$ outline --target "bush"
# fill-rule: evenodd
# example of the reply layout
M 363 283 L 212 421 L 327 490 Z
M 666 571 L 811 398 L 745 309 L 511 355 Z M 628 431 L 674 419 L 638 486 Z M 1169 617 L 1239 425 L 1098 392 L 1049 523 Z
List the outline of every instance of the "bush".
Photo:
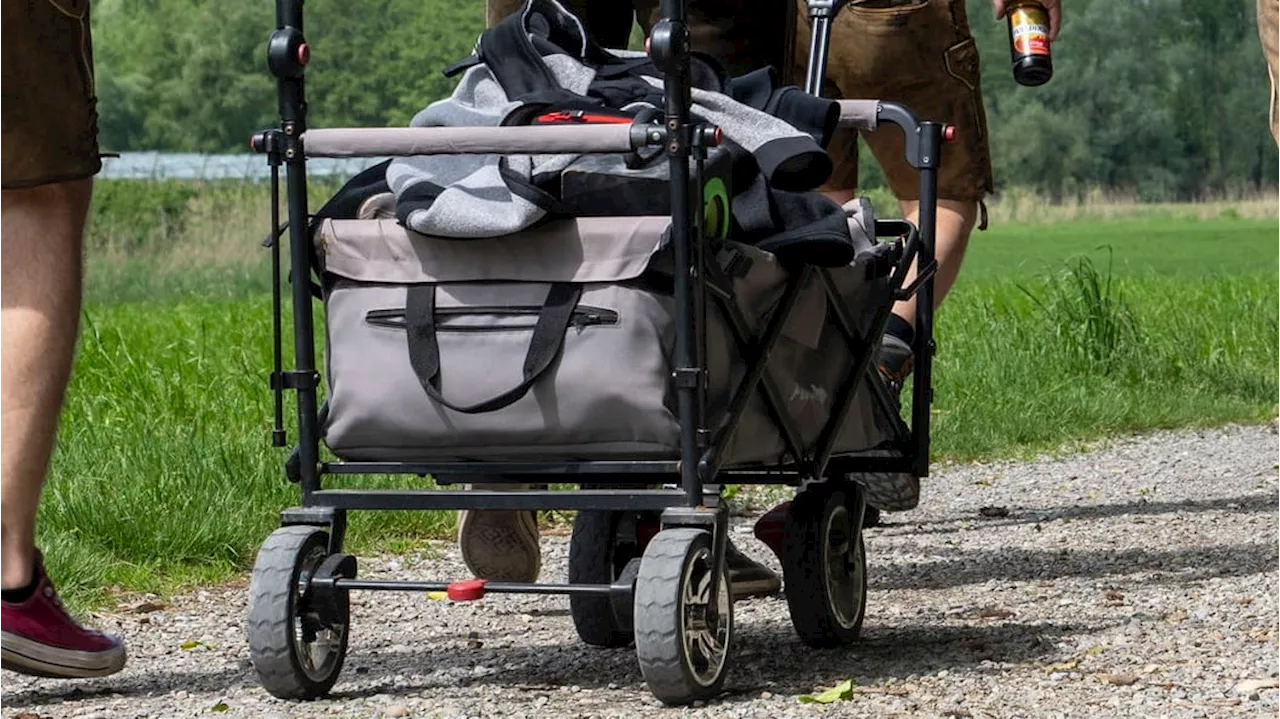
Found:
M 95 182 L 94 196 L 89 215 L 87 234 L 89 248 L 115 250 L 130 255 L 147 248 L 153 243 L 180 233 L 184 225 L 189 204 L 200 192 L 194 184 L 177 181 L 100 180 Z

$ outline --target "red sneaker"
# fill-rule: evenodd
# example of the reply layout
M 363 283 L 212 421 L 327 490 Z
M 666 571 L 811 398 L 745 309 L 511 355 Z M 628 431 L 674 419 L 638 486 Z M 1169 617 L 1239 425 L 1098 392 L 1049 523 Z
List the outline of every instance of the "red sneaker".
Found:
M 0 667 L 28 675 L 64 678 L 98 677 L 115 673 L 125 665 L 126 651 L 120 639 L 82 626 L 66 611 L 37 557 L 38 584 L 33 595 L 23 602 L 2 601 Z
M 770 548 L 781 561 L 785 561 L 783 555 L 786 517 L 792 502 L 784 502 L 763 515 L 758 519 L 754 527 L 754 534 L 759 540 Z M 869 505 L 864 508 L 863 529 L 878 526 L 880 522 L 880 510 Z
M 753 532 L 755 537 L 771 549 L 780 561 L 785 561 L 784 556 L 785 520 L 792 502 L 783 502 L 759 518 L 754 526 Z

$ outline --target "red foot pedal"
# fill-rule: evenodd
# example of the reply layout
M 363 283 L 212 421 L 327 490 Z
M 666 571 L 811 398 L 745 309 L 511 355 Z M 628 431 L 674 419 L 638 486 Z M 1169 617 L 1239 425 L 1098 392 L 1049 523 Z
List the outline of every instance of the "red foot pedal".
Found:
M 484 597 L 485 591 L 486 580 L 478 579 L 450 583 L 447 588 L 447 594 L 449 599 L 457 602 L 478 600 Z

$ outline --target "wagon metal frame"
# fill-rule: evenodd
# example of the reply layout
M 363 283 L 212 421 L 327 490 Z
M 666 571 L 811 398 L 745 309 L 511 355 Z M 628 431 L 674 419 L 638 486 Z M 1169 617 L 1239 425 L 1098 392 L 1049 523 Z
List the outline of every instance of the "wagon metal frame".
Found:
M 700 173 L 707 148 L 717 141 L 716 129 L 691 119 L 686 0 L 662 0 L 663 18 L 651 32 L 649 55 L 664 74 L 664 124 L 595 127 L 588 151 L 614 154 L 658 146 L 669 157 L 676 325 L 673 375 L 680 432 L 680 456 L 662 460 L 413 462 L 325 461 L 319 450 L 324 419 L 312 316 L 314 259 L 307 196 L 307 158 L 458 153 L 449 128 L 315 129 L 308 126 L 304 71 L 311 55 L 304 36 L 303 0 L 276 0 L 276 28 L 267 45 L 268 67 L 277 81 L 280 127 L 255 134 L 251 144 L 272 166 L 271 192 L 274 347 L 274 446 L 286 447 L 283 392 L 296 396 L 297 441 L 285 466 L 287 478 L 300 485 L 301 504 L 281 512 L 281 526 L 262 546 L 254 572 L 249 614 L 251 654 L 262 685 L 279 697 L 309 698 L 329 691 L 340 672 L 349 632 L 349 591 L 443 591 L 460 600 L 492 593 L 557 594 L 607 601 L 619 629 L 632 630 L 636 621 L 676 622 L 662 643 L 635 639 L 642 670 L 654 694 L 670 704 L 685 703 L 714 694 L 723 680 L 732 611 L 722 605 L 728 514 L 719 492 L 724 484 L 787 484 L 819 499 L 813 520 L 820 540 L 835 511 L 850 513 L 849 562 L 866 564 L 861 543 L 862 493 L 853 477 L 868 473 L 928 474 L 937 167 L 941 144 L 951 131 L 943 125 L 920 120 L 904 105 L 874 101 L 841 101 L 843 114 L 898 126 L 905 133 L 906 160 L 920 172 L 920 229 L 903 220 L 877 221 L 876 235 L 896 242 L 892 300 L 875 309 L 869 332 L 862 333 L 826 270 L 807 266 L 794 271 L 782 299 L 757 335 L 725 290 L 719 267 L 704 254 L 689 172 Z M 349 510 L 428 510 L 432 509 L 563 510 L 660 513 L 661 531 L 643 555 L 669 549 L 676 564 L 659 568 L 659 559 L 632 558 L 608 583 L 469 583 L 356 578 L 356 558 L 342 553 Z M 803 286 L 814 276 L 822 283 L 835 324 L 857 358 L 833 404 L 834 409 L 814 451 L 805 451 L 778 386 L 765 368 Z M 708 300 L 718 303 L 750 368 L 733 393 L 722 423 L 706 427 L 702 316 Z M 901 421 L 897 403 L 872 362 L 894 301 L 914 296 L 918 306 L 910 425 Z M 762 397 L 789 452 L 789 462 L 768 468 L 727 467 L 719 454 L 753 396 Z M 469 129 L 466 153 L 583 152 L 583 127 L 500 128 Z M 864 377 L 881 411 L 896 422 L 894 447 L 873 456 L 832 452 Z M 497 480 L 545 487 L 519 491 L 480 489 L 326 489 L 323 477 L 354 474 L 434 475 L 483 484 Z M 703 573 L 699 590 L 706 603 L 695 617 L 641 618 L 636 595 L 685 590 L 695 564 Z M 809 11 L 814 28 L 806 90 L 817 95 L 825 70 L 831 20 L 845 2 L 810 0 Z M 287 237 L 294 351 L 292 369 L 283 369 L 281 243 Z M 683 661 L 681 673 L 665 675 L 661 665 L 671 650 Z M 286 222 L 281 223 L 279 168 L 284 166 Z M 684 641 L 700 629 L 702 658 Z M 588 486 L 574 491 L 551 491 L 550 482 Z M 920 268 L 910 285 L 902 282 L 913 262 Z

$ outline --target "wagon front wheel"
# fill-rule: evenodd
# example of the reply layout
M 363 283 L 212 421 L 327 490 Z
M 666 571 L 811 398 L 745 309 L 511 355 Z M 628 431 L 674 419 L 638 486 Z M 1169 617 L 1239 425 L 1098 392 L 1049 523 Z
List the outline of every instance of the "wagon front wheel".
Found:
M 673 528 L 661 531 L 650 541 L 642 557 L 637 578 L 634 614 L 635 643 L 641 671 L 651 693 L 667 705 L 679 705 L 716 696 L 724 684 L 733 632 L 733 619 L 728 578 L 723 565 L 715 563 L 711 534 L 700 529 Z M 717 589 L 713 594 L 711 588 L 713 573 L 718 573 Z
M 345 658 L 349 633 L 349 604 L 346 592 L 329 593 L 321 602 L 311 586 L 311 580 L 329 555 L 329 536 L 324 530 L 308 526 L 287 526 L 276 529 L 261 546 L 252 574 L 250 588 L 248 638 L 251 660 L 261 685 L 273 696 L 283 699 L 311 699 L 327 694 L 338 678 Z

